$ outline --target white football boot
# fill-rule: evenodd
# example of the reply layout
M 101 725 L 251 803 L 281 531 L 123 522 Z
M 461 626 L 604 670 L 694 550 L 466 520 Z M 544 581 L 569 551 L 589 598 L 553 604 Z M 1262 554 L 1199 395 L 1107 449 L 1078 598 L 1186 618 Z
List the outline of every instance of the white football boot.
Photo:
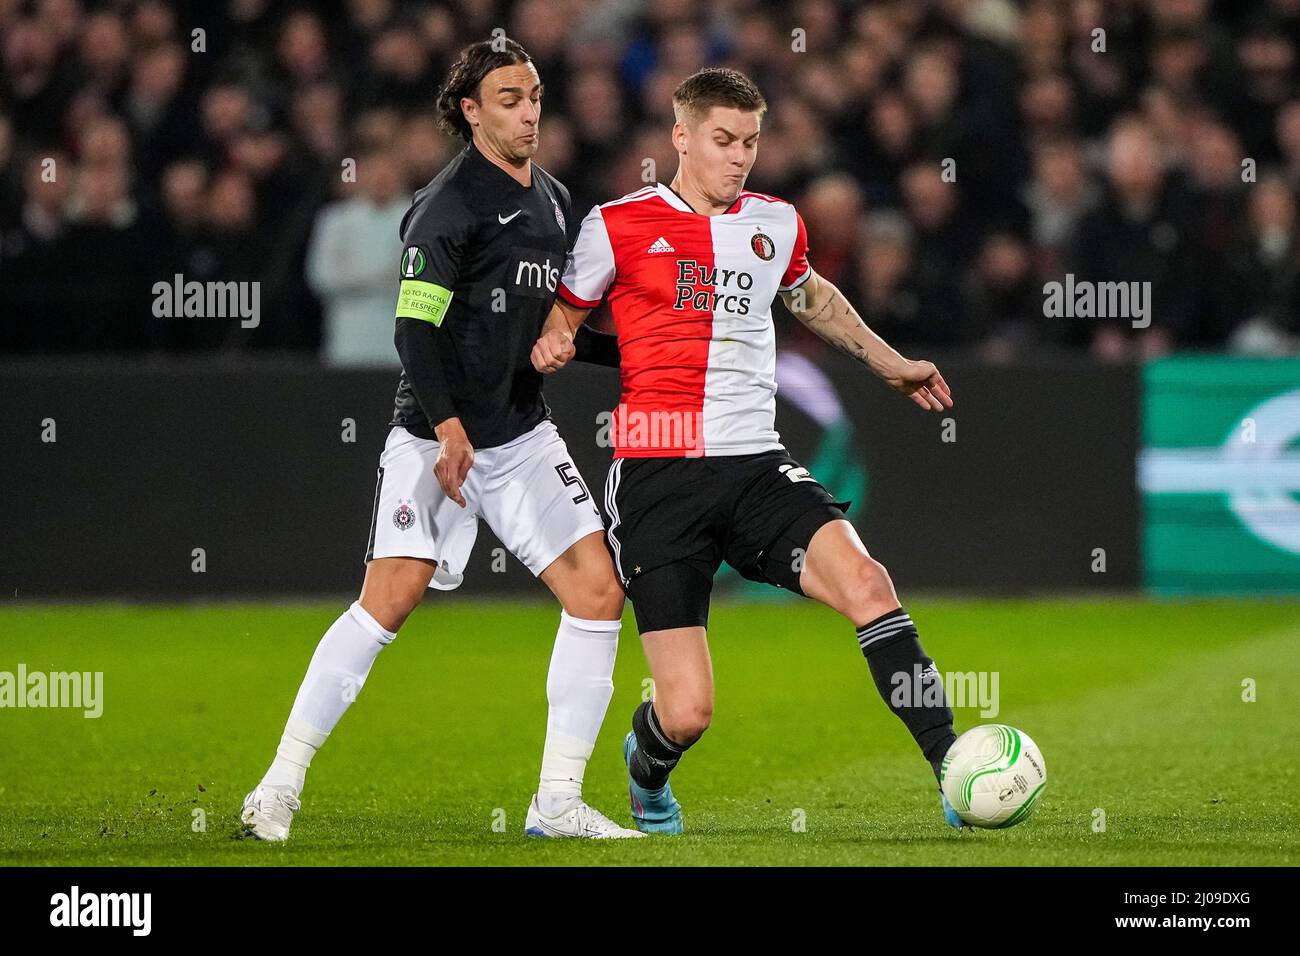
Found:
M 245 833 L 260 840 L 278 843 L 287 839 L 293 815 L 302 806 L 292 789 L 259 785 L 247 795 L 243 803 L 240 819 Z
M 539 811 L 537 799 L 535 794 L 530 803 L 526 818 L 525 834 L 532 837 L 557 838 L 616 839 L 645 837 L 645 833 L 619 826 L 594 808 L 582 801 L 577 802 L 573 807 L 556 817 L 545 817 Z

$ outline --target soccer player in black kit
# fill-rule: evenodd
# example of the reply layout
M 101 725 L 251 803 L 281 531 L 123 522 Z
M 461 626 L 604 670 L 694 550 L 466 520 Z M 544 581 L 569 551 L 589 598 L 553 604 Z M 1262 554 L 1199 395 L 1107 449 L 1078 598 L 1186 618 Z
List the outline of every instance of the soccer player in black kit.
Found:
M 446 591 L 458 587 L 482 517 L 518 559 L 548 586 L 563 607 L 547 679 L 549 709 L 539 788 L 527 811 L 525 833 L 542 837 L 619 838 L 643 835 L 617 825 L 581 800 L 582 777 L 609 702 L 624 597 L 605 544 L 601 517 L 552 422 L 529 354 L 554 300 L 575 223 L 566 187 L 530 161 L 538 146 L 542 83 L 526 51 L 510 39 L 474 43 L 461 52 L 438 96 L 439 123 L 467 141 L 466 147 L 417 195 L 403 222 L 394 341 L 403 367 L 390 431 L 380 459 L 362 595 L 325 633 L 315 652 L 268 772 L 244 802 L 240 819 L 247 833 L 265 840 L 286 839 L 310 761 L 360 689 L 375 659 L 420 602 L 427 586 Z M 593 333 L 574 342 L 574 358 L 618 364 L 613 338 Z

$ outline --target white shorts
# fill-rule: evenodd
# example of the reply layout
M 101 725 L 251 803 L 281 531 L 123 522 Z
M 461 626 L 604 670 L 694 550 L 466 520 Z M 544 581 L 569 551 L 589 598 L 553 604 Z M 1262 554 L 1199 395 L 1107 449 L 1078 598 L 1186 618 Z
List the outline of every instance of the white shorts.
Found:
M 467 505 L 463 509 L 444 493 L 433 472 L 441 443 L 416 437 L 399 425 L 392 427 L 380 458 L 370 536 L 365 560 L 388 557 L 412 557 L 434 560 L 438 566 L 429 586 L 446 591 L 458 587 L 477 536 L 478 521 L 481 516 L 500 540 L 536 577 L 576 541 L 593 532 L 603 532 L 603 522 L 585 482 L 580 477 L 554 424 L 546 419 L 530 431 L 503 445 L 475 450 L 474 461 L 460 491 Z

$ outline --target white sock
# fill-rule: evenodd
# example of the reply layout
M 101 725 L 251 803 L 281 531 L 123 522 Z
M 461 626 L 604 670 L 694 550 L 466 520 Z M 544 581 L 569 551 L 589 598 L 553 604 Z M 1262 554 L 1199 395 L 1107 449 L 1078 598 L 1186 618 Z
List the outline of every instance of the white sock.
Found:
M 313 757 L 361 689 L 378 654 L 397 635 L 386 630 L 357 602 L 353 603 L 328 629 L 317 646 L 295 700 L 274 760 L 261 782 L 265 786 L 290 787 L 297 793 L 302 790 L 307 769 Z
M 613 693 L 613 675 L 621 620 L 600 621 L 575 618 L 562 611 L 547 677 L 548 719 L 538 793 L 538 807 L 543 815 L 553 817 L 564 812 L 580 799 L 584 772 Z

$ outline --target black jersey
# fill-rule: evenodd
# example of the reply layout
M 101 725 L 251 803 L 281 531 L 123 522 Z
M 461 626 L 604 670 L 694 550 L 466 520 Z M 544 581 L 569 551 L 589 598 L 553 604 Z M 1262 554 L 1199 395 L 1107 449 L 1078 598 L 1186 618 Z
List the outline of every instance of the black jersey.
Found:
M 542 375 L 533 368 L 529 355 L 553 303 L 568 248 L 569 225 L 573 220 L 567 188 L 534 163 L 531 187 L 523 187 L 470 143 L 416 196 L 401 225 L 403 245 L 397 313 L 399 327 L 403 319 L 420 320 L 430 326 L 447 393 L 440 418 L 458 415 L 473 446 L 490 447 L 509 442 L 550 416 L 541 392 Z M 419 437 L 434 438 L 427 399 L 422 407 L 405 367 L 398 388 L 392 425 L 400 425 Z

